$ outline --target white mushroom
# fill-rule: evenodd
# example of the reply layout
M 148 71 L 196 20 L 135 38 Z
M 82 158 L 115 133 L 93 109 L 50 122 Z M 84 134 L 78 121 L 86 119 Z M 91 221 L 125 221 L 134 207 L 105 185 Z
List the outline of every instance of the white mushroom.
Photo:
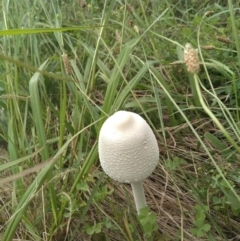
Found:
M 107 119 L 102 126 L 99 136 L 99 156 L 101 165 L 106 174 L 110 176 L 114 180 L 125 183 L 131 183 L 132 188 L 137 211 L 147 206 L 142 181 L 152 173 L 158 163 L 159 157 L 159 151 L 157 141 L 150 127 L 144 119 L 139 115 L 135 113 L 126 111 L 118 111 Z

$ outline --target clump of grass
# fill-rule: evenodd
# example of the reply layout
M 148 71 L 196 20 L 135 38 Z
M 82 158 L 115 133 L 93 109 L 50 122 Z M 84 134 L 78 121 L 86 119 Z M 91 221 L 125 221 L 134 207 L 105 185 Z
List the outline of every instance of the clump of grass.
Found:
M 239 234 L 239 156 L 239 101 L 238 72 L 240 52 L 236 30 L 239 23 L 236 17 L 235 3 L 229 0 L 227 4 L 221 1 L 211 7 L 208 2 L 187 4 L 174 1 L 109 2 L 86 1 L 64 2 L 53 1 L 46 3 L 40 0 L 31 5 L 26 1 L 7 2 L 2 0 L 2 21 L 0 62 L 1 71 L 0 90 L 2 97 L 0 101 L 1 112 L 0 121 L 1 141 L 7 155 L 0 154 L 0 194 L 0 240 L 8 241 L 15 239 L 42 240 L 177 240 L 227 240 Z M 137 217 L 132 201 L 130 187 L 109 180 L 103 173 L 98 163 L 97 139 L 100 128 L 107 116 L 120 109 L 135 111 L 146 119 L 156 134 L 160 149 L 160 161 L 155 173 L 144 183 L 150 210 Z M 191 58 L 183 58 L 185 42 L 192 43 Z M 230 38 L 230 42 L 219 41 L 220 37 Z M 211 35 L 216 31 L 216 36 Z

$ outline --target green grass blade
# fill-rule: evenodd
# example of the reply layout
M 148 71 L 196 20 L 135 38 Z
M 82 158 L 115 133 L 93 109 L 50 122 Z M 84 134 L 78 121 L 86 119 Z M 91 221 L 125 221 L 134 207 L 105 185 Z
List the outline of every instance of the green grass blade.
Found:
M 113 110 L 114 108 L 112 105 L 115 96 L 117 92 L 117 87 L 120 80 L 120 76 L 122 75 L 122 70 L 125 65 L 129 60 L 130 58 L 129 56 L 133 49 L 136 45 L 139 42 L 140 38 L 136 38 L 136 39 L 131 40 L 125 44 L 123 48 L 122 48 L 117 60 L 113 60 L 115 61 L 115 65 L 113 70 L 112 71 L 109 82 L 107 88 L 104 101 L 103 107 L 102 109 L 104 113 L 109 113 L 112 107 Z M 103 120 L 102 120 L 100 126 L 103 122 Z
M 73 27 L 49 28 L 30 29 L 17 29 L 1 30 L 0 32 L 0 36 L 16 35 L 29 34 L 34 34 L 51 33 L 55 33 L 69 31 L 76 31 L 90 29 L 95 28 L 99 28 L 104 26 L 99 25 L 97 26 L 81 26 Z
M 228 0 L 228 7 L 229 9 L 231 22 L 232 26 L 232 30 L 235 42 L 235 45 L 237 50 L 238 62 L 238 66 L 240 66 L 240 48 L 239 31 L 239 27 L 237 27 L 236 20 L 236 14 L 234 14 L 234 10 L 232 0 Z
M 37 132 L 39 144 L 42 149 L 41 153 L 42 159 L 42 160 L 46 160 L 49 159 L 48 145 L 46 145 L 47 140 L 46 139 L 45 129 L 43 123 L 42 116 L 41 103 L 39 93 L 39 87 L 40 72 L 39 74 L 38 72 L 34 74 L 29 83 L 29 87 L 30 97 L 33 115 L 33 117 Z M 52 208 L 53 215 L 56 223 L 57 221 L 57 198 L 54 187 L 53 183 L 49 183 L 49 189 Z M 39 69 L 43 69 L 47 65 L 48 61 L 47 59 L 40 67 Z M 52 177 L 52 175 L 49 175 L 48 179 L 50 180 Z

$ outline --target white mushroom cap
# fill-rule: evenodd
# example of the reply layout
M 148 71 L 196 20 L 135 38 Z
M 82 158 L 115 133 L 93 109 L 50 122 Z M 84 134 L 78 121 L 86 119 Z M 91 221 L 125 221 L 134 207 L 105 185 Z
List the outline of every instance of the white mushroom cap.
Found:
M 118 111 L 108 118 L 104 123 L 100 131 L 99 138 L 99 154 L 101 166 L 106 173 L 108 175 L 113 179 L 120 182 L 129 183 L 138 182 L 146 178 L 154 171 L 159 159 L 159 151 L 157 141 L 150 127 L 144 119 L 139 115 L 135 113 L 126 111 Z

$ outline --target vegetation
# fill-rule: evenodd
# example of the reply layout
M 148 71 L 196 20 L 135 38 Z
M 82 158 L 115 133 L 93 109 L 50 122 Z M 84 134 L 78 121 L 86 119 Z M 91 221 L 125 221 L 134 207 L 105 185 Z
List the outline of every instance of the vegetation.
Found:
M 8 1 L 4 0 L 0 3 L 1 8 L 0 55 L 0 108 L 1 149 L 0 160 L 0 237 L 1 241 L 22 240 L 126 240 L 130 241 L 157 240 L 166 241 L 189 240 L 237 240 L 240 232 L 240 163 L 240 75 L 239 0 L 198 1 L 158 0 L 99 1 L 35 0 Z M 154 173 L 144 182 L 149 206 L 138 215 L 135 210 L 130 186 L 115 182 L 107 177 L 101 169 L 98 159 L 97 141 L 100 128 L 106 118 L 121 109 L 133 111 L 143 116 L 151 126 L 158 140 L 160 151 L 160 162 Z M 186 52 L 190 49 L 194 56 L 186 59 Z M 194 62 L 196 68 L 192 72 L 189 66 Z

